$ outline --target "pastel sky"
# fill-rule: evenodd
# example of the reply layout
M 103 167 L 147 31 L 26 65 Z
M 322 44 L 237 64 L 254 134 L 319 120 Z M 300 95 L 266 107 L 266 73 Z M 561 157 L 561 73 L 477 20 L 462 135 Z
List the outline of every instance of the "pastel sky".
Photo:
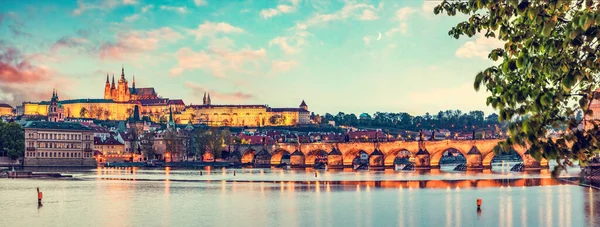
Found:
M 119 76 L 123 64 L 128 79 L 135 75 L 136 87 L 155 87 L 160 96 L 171 98 L 181 98 L 188 104 L 200 104 L 204 92 L 210 92 L 213 104 L 267 104 L 274 107 L 297 107 L 304 98 L 314 113 L 356 113 L 381 111 L 390 112 L 408 112 L 412 114 L 436 113 L 440 110 L 450 109 L 494 111 L 485 105 L 486 93 L 473 91 L 473 79 L 477 72 L 492 64 L 487 58 L 488 51 L 502 44 L 497 41 L 478 36 L 456 40 L 447 35 L 449 29 L 465 17 L 435 16 L 432 11 L 437 1 L 398 0 L 384 1 L 268 0 L 204 0 L 174 1 L 124 0 L 34 1 L 4 0 L 0 9 L 0 101 L 14 106 L 24 101 L 49 100 L 53 88 L 57 88 L 61 99 L 86 98 L 102 98 L 106 74 Z

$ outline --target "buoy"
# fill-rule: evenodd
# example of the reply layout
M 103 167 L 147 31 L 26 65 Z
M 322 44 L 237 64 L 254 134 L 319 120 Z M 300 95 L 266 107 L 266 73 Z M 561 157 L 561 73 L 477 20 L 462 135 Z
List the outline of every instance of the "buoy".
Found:
M 236 171 L 234 169 L 233 174 L 233 176 L 236 176 Z
M 201 177 L 203 174 L 201 170 L 200 173 Z
M 39 186 L 37 189 L 38 197 L 38 206 L 42 206 L 43 193 L 39 190 Z
M 477 200 L 477 207 L 480 208 L 482 204 L 482 200 L 483 199 L 479 198 Z

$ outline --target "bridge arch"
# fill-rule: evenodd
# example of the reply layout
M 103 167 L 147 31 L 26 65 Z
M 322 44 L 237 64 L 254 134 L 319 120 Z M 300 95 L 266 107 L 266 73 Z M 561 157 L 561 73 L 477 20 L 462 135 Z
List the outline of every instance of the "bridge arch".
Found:
M 285 149 L 279 148 L 272 153 L 270 163 L 271 161 L 271 165 L 278 165 L 284 163 L 290 163 L 290 157 L 291 153 Z
M 369 154 L 365 151 L 361 149 L 354 149 L 349 151 L 344 155 L 343 160 L 344 166 L 352 166 L 355 161 L 361 161 L 366 163 L 363 164 L 368 165 L 369 163 Z M 361 158 L 362 156 L 362 160 Z
M 430 163 L 432 167 L 439 167 L 441 159 L 443 156 L 445 154 L 452 151 L 456 151 L 466 159 L 467 155 L 467 151 L 465 151 L 462 149 L 452 146 L 446 146 L 448 147 L 444 147 L 433 150 L 430 153 L 431 156 Z
M 408 158 L 409 158 L 412 156 L 412 152 L 411 152 L 407 149 L 403 148 L 401 149 L 397 149 L 393 150 L 390 152 L 385 156 L 384 165 L 387 167 L 393 167 L 397 159 Z
M 305 165 L 309 166 L 313 166 L 320 163 L 323 164 L 327 164 L 328 162 L 328 156 L 327 152 L 321 149 L 317 149 L 319 150 L 313 150 L 309 152 L 306 156 L 305 163 Z
M 255 155 L 256 155 L 256 150 L 249 148 L 250 149 L 245 150 L 242 156 L 241 161 L 242 164 L 253 164 Z

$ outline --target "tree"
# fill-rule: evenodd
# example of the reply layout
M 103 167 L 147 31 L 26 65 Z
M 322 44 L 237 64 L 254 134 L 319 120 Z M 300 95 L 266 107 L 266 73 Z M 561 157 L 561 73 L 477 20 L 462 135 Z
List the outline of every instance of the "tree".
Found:
M 483 70 L 475 76 L 474 88 L 478 90 L 483 87 L 492 94 L 487 99 L 487 104 L 499 111 L 499 121 L 508 121 L 510 137 L 499 145 L 505 149 L 514 144 L 528 146 L 530 154 L 537 159 L 545 158 L 557 160 L 559 165 L 554 172 L 556 174 L 573 160 L 578 160 L 584 165 L 600 148 L 598 121 L 590 121 L 590 127 L 584 130 L 573 130 L 582 122 L 574 117 L 575 113 L 580 110 L 591 117 L 590 102 L 599 97 L 596 91 L 599 81 L 600 65 L 598 61 L 600 26 L 600 2 L 589 0 L 567 1 L 559 0 L 537 1 L 502 1 L 474 0 L 466 2 L 446 0 L 434 8 L 434 14 L 445 13 L 453 17 L 458 13 L 467 15 L 469 19 L 459 23 L 449 31 L 449 35 L 457 39 L 462 36 L 470 37 L 483 32 L 485 37 L 500 39 L 505 45 L 501 48 L 493 49 L 487 56 L 497 64 Z M 562 138 L 556 140 L 545 138 L 549 129 L 562 126 L 569 126 L 566 135 Z M 529 116 L 520 120 L 514 120 L 519 116 Z
M 172 157 L 175 156 L 183 156 L 183 139 L 182 137 L 177 130 L 173 128 L 170 128 L 164 131 L 164 139 L 165 143 L 166 151 L 171 153 Z
M 25 147 L 24 132 L 22 128 L 19 124 L 15 123 L 5 123 L 0 121 L 0 153 L 4 153 L 10 158 L 14 160 L 18 158 L 23 156 Z
M 218 130 L 220 129 L 213 128 L 206 130 L 200 130 L 196 133 L 195 137 L 196 147 L 196 154 L 201 155 L 205 153 L 211 153 L 215 159 L 222 158 L 222 150 L 224 146 L 228 146 L 233 143 L 233 139 L 229 130 L 225 129 L 220 131 Z
M 154 159 L 155 157 L 156 152 L 154 146 L 154 132 L 146 132 L 148 133 L 144 133 L 141 139 L 140 144 L 142 151 L 147 159 L 150 160 Z
M 87 114 L 88 116 L 88 111 L 86 107 L 82 107 L 80 110 L 79 115 L 81 118 L 86 118 Z

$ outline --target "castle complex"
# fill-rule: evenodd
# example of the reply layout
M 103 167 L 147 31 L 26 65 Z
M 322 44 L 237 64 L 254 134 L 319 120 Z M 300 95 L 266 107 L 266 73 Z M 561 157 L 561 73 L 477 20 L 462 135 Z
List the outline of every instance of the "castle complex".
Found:
M 174 123 L 181 124 L 193 123 L 214 126 L 288 126 L 310 123 L 310 113 L 304 100 L 298 108 L 272 108 L 266 105 L 213 105 L 209 94 L 205 92 L 202 105 L 187 105 L 180 99 L 171 99 L 159 97 L 154 88 L 136 88 L 134 76 L 130 87 L 123 68 L 117 84 L 113 75 L 111 83 L 107 74 L 103 99 L 87 99 L 59 100 L 57 91 L 54 91 L 50 101 L 32 102 L 24 102 L 22 106 L 16 109 L 21 109 L 23 115 L 36 115 L 47 116 L 49 121 L 57 122 L 67 118 L 91 118 L 105 120 L 125 120 L 131 117 L 136 106 L 140 109 L 140 114 L 155 122 L 167 122 L 172 111 Z

